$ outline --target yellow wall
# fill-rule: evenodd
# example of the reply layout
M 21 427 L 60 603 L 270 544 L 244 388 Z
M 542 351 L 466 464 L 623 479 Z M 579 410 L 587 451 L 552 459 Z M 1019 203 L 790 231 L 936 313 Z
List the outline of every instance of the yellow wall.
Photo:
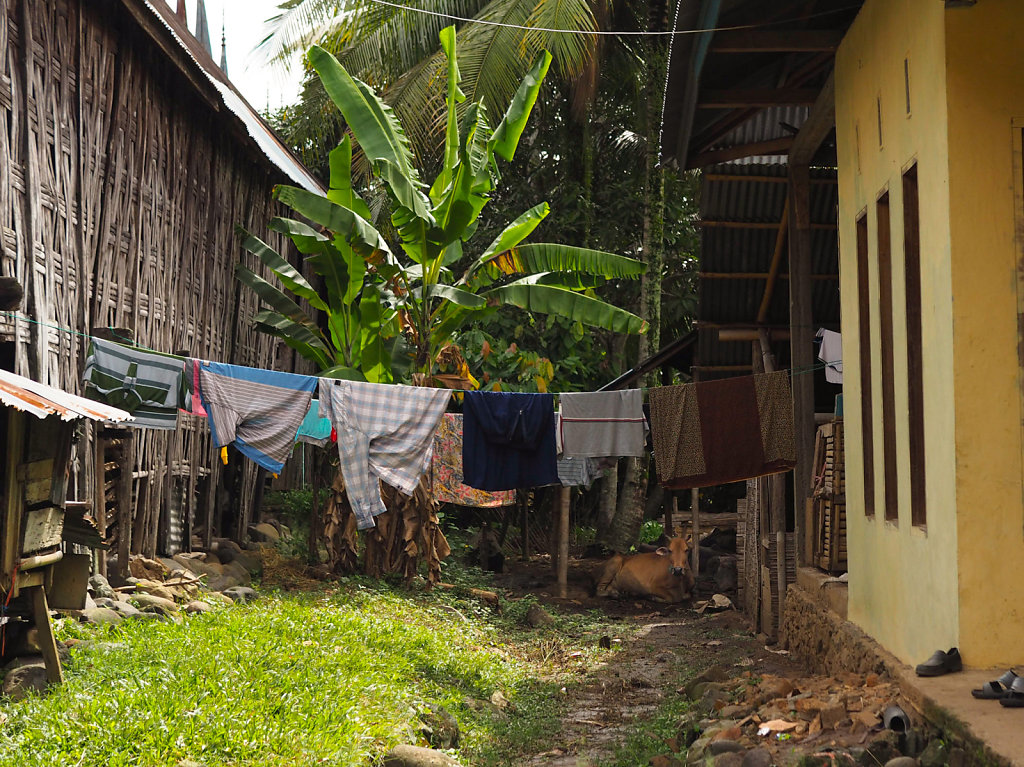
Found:
M 938 0 L 867 0 L 837 53 L 835 71 L 840 210 L 839 214 L 846 435 L 847 519 L 850 582 L 849 617 L 905 662 L 919 662 L 939 647 L 945 649 L 959 643 L 957 528 L 954 437 L 953 310 L 951 287 L 944 32 L 946 11 Z M 923 372 L 925 386 L 927 529 L 914 528 L 910 522 L 906 339 L 903 263 L 902 172 L 915 160 L 918 164 L 921 213 Z M 895 387 L 899 513 L 898 524 L 885 521 L 881 371 L 875 202 L 886 188 L 890 194 Z M 857 294 L 856 219 L 866 208 L 869 232 L 873 414 L 876 516 L 864 515 L 858 322 Z M 911 114 L 905 113 L 904 58 L 909 59 Z M 877 100 L 881 99 L 882 141 L 879 145 Z
M 984 0 L 973 7 L 947 11 L 945 34 L 949 147 L 950 230 L 952 246 L 952 288 L 955 311 L 953 341 L 956 424 L 956 492 L 959 553 L 960 641 L 965 662 L 975 666 L 1007 666 L 1024 662 L 1024 511 L 1022 505 L 1021 412 L 1020 369 L 1018 355 L 1016 262 L 1012 119 L 1024 117 L 1024 4 L 1018 0 Z

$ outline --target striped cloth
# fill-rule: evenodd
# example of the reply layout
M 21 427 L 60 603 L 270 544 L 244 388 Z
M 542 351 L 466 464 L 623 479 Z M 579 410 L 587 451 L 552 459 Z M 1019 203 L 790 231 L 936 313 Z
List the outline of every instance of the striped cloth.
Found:
M 380 494 L 379 479 L 411 496 L 431 459 L 433 437 L 451 396 L 451 390 L 326 379 L 321 379 L 319 386 L 319 415 L 330 419 L 337 433 L 341 470 L 359 530 L 376 526 L 373 518 L 386 510 Z
M 127 426 L 169 430 L 176 428 L 178 408 L 185 405 L 184 359 L 138 349 L 101 339 L 92 338 L 83 376 L 86 396 L 131 413 L 136 418 Z
M 601 476 L 604 470 L 600 466 L 598 460 L 594 458 L 560 457 L 557 462 L 557 472 L 561 485 L 565 487 L 583 486 L 589 489 L 595 479 Z
M 638 389 L 616 391 L 564 393 L 560 395 L 560 434 L 561 450 L 565 456 L 583 457 L 628 456 L 644 456 L 646 443 L 646 421 L 643 411 L 642 391 Z
M 270 371 L 202 360 L 200 367 L 200 393 L 203 406 L 208 414 L 214 444 L 219 448 L 234 442 L 239 451 L 270 472 L 279 474 L 294 444 L 299 427 L 307 413 L 317 381 L 315 377 L 275 371 Z

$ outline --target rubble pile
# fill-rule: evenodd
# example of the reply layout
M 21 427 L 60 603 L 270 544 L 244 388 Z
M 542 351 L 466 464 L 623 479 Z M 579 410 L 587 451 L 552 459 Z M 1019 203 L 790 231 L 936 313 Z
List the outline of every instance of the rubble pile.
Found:
M 723 666 L 715 666 L 677 691 L 694 702 L 691 710 L 680 723 L 677 737 L 667 742 L 670 751 L 651 761 L 656 767 L 709 766 L 718 767 L 764 767 L 784 765 L 844 767 L 896 765 L 912 765 L 922 767 L 963 764 L 964 752 L 949 748 L 929 732 L 907 701 L 902 698 L 897 683 L 876 674 L 845 674 L 791 679 L 781 676 L 748 672 L 732 678 Z

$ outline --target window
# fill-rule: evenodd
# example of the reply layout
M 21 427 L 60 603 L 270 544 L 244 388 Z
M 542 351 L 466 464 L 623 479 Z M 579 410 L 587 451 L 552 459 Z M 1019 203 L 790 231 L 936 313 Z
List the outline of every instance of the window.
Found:
M 917 166 L 915 164 L 903 174 L 904 238 L 907 345 L 910 482 L 910 503 L 912 524 L 916 526 L 926 526 L 925 435 L 923 381 L 922 317 L 920 251 L 919 198 Z
M 884 486 L 885 520 L 898 522 L 898 478 L 896 456 L 895 396 L 893 337 L 892 273 L 889 195 L 887 191 L 876 202 L 877 250 L 879 290 L 879 312 L 882 401 L 882 435 Z
M 875 494 L 871 360 L 871 338 L 868 238 L 866 212 L 857 219 L 856 228 L 858 301 L 858 324 L 861 397 L 860 395 L 863 469 L 864 509 L 866 515 L 873 516 L 875 512 Z

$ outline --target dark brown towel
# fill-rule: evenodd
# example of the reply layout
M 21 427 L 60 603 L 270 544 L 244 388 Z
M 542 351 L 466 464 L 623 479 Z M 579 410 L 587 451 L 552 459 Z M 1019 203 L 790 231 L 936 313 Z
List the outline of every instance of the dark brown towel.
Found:
M 683 489 L 716 485 L 789 470 L 796 464 L 792 404 L 787 370 L 773 373 L 651 389 L 649 395 L 655 461 L 661 483 L 668 489 Z

